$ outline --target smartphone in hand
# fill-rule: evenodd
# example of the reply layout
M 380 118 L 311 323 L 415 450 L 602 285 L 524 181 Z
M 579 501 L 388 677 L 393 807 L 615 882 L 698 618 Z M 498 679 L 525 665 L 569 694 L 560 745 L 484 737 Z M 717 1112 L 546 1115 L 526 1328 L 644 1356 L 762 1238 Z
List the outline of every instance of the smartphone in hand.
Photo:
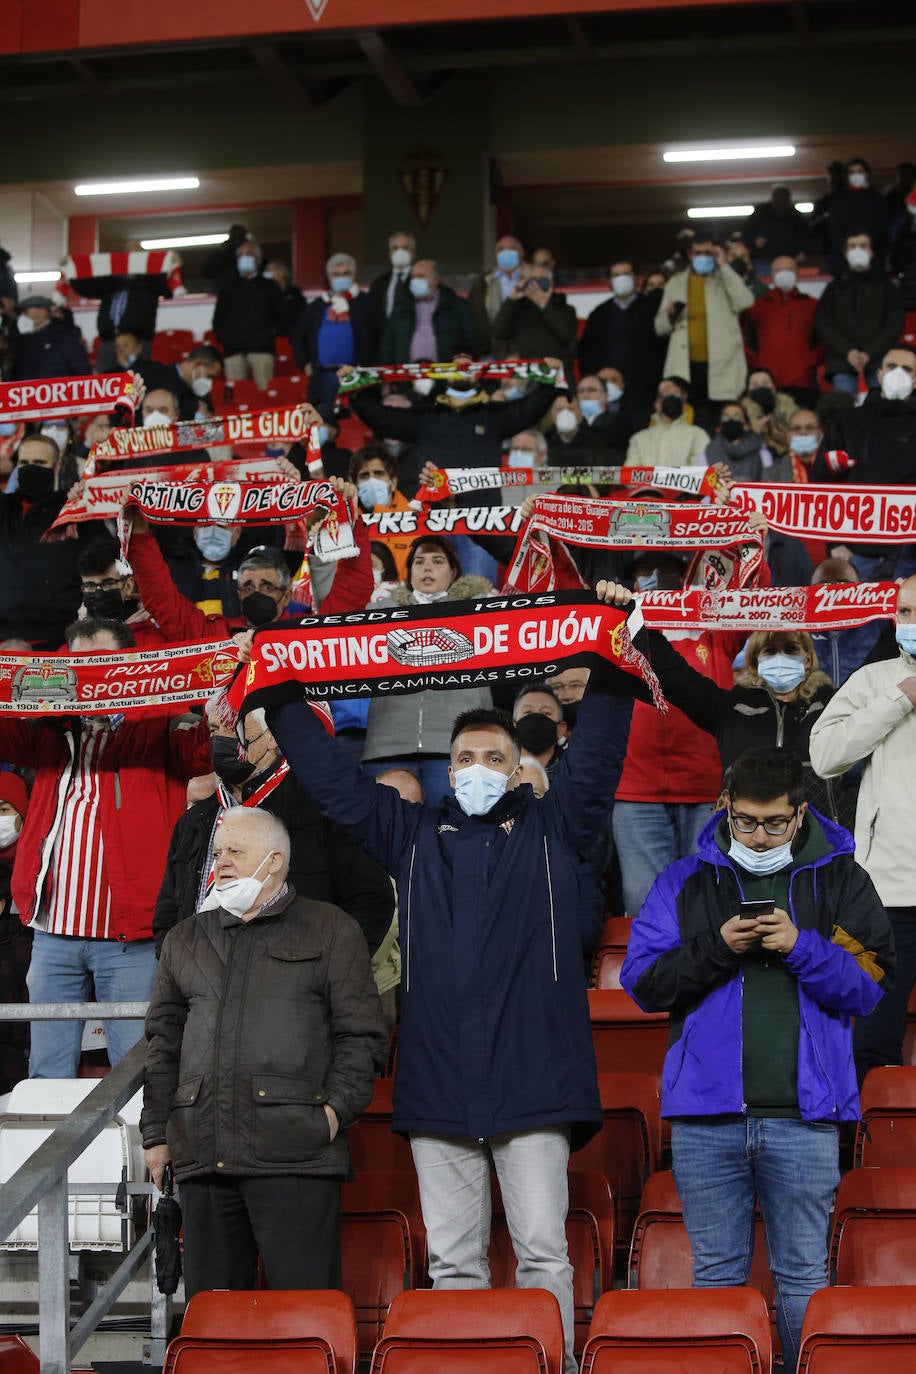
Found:
M 775 899 L 763 899 L 754 901 L 744 901 L 740 903 L 739 916 L 742 921 L 755 921 L 759 916 L 772 915 L 775 910 Z

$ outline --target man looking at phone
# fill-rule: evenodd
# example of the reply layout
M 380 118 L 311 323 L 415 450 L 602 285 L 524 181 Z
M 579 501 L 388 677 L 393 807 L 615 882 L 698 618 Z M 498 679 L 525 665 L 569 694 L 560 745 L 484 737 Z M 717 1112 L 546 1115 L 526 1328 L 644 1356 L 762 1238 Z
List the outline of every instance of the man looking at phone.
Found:
M 634 924 L 620 982 L 645 1010 L 671 1012 L 671 1036 L 663 1072 L 662 1115 L 672 1120 L 673 1168 L 693 1253 L 693 1282 L 696 1287 L 742 1286 L 748 1282 L 754 1236 L 754 1206 L 759 1198 L 777 1296 L 777 1325 L 788 1369 L 795 1367 L 804 1313 L 811 1293 L 827 1284 L 827 1242 L 832 1195 L 838 1182 L 838 1124 L 860 1117 L 852 1052 L 851 1017 L 869 1014 L 892 978 L 895 960 L 890 924 L 869 876 L 854 862 L 852 836 L 806 805 L 801 761 L 785 748 L 748 749 L 732 766 L 724 810 L 714 816 L 700 836 L 697 853 L 668 867 L 658 878 Z

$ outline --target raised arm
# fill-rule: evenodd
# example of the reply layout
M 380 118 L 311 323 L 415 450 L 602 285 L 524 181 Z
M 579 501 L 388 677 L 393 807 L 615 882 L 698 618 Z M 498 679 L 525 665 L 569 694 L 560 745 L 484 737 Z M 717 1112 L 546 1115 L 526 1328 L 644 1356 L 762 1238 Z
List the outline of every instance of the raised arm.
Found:
M 874 751 L 914 709 L 913 702 L 900 684 L 882 685 L 886 669 L 884 663 L 857 671 L 838 690 L 815 722 L 810 738 L 810 755 L 812 766 L 821 777 L 828 778 L 840 775 L 860 760 L 868 758 Z

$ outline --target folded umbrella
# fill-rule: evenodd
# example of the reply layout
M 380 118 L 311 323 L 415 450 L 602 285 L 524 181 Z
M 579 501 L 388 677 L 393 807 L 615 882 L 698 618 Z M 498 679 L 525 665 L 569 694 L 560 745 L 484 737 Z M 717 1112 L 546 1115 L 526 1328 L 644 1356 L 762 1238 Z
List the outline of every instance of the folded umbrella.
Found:
M 155 1235 L 156 1272 L 158 1289 L 162 1294 L 170 1295 L 176 1292 L 182 1273 L 180 1238 L 182 1219 L 180 1207 L 173 1195 L 173 1177 L 171 1164 L 165 1166 L 162 1195 L 153 1213 L 152 1221 Z

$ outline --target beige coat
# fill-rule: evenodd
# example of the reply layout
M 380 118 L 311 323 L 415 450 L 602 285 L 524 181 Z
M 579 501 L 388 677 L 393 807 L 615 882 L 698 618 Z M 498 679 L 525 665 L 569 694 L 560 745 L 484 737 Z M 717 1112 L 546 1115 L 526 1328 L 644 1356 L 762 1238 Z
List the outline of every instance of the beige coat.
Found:
M 913 906 L 916 894 L 916 710 L 898 684 L 907 677 L 916 676 L 916 659 L 902 652 L 897 658 L 864 666 L 852 674 L 832 698 L 813 727 L 810 738 L 810 758 L 815 771 L 824 778 L 838 776 L 859 760 L 866 760 L 858 799 L 855 829 L 856 860 L 866 869 L 886 907 Z
M 708 394 L 712 401 L 734 400 L 746 389 L 747 365 L 738 316 L 753 304 L 755 297 L 739 276 L 727 264 L 706 277 L 706 300 L 708 343 Z M 688 270 L 675 275 L 667 282 L 655 320 L 656 334 L 670 338 L 664 366 L 664 376 L 677 376 L 690 380 L 690 368 L 687 317 Z M 668 304 L 679 301 L 685 304 L 673 325 L 667 313 Z
M 629 441 L 626 457 L 627 464 L 631 466 L 650 466 L 673 467 L 706 465 L 702 457 L 709 443 L 709 435 L 702 429 L 690 423 L 682 416 L 673 422 L 654 421 L 649 427 L 634 434 Z

